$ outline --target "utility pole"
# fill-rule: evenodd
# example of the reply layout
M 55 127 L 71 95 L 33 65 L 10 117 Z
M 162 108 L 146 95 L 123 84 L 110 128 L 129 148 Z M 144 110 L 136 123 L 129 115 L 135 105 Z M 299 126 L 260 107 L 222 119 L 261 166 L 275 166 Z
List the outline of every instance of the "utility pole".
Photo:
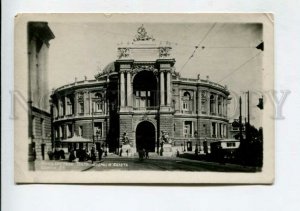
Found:
M 248 117 L 248 124 L 250 127 L 250 93 L 248 89 L 247 95 L 248 99 L 247 97 L 247 103 L 248 103 L 247 107 L 248 111 L 247 115 Z
M 240 115 L 239 118 L 239 128 L 240 132 L 239 130 L 240 134 L 240 143 L 242 143 L 242 126 L 243 128 L 242 121 L 242 99 L 240 95 L 239 102 Z
M 247 116 L 246 131 L 246 137 L 248 144 L 250 141 L 250 137 L 251 139 L 250 134 L 250 93 L 251 92 L 247 91 Z
M 95 144 L 95 142 L 94 133 L 95 135 L 94 130 L 94 114 L 93 116 L 94 112 L 94 105 L 92 101 L 92 133 L 93 147 Z

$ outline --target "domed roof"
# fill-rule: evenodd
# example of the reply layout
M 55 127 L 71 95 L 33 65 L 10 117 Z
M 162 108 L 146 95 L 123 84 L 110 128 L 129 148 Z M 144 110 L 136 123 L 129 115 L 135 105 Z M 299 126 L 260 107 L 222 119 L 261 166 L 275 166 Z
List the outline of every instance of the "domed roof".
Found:
M 110 63 L 104 67 L 104 69 L 102 71 L 103 74 L 108 74 L 114 72 L 115 72 L 115 66 L 114 62 L 112 62 Z
M 95 75 L 95 78 L 98 79 L 102 76 L 105 76 L 110 74 L 114 72 L 115 72 L 115 64 L 116 63 L 112 62 L 110 63 L 107 65 L 106 65 L 102 71 Z

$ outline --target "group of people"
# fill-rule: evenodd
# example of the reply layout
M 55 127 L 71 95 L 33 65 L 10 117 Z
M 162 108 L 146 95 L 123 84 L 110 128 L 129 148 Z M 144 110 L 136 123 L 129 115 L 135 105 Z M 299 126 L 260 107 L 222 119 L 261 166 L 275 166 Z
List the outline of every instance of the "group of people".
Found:
M 96 161 L 97 157 L 97 153 L 100 161 L 102 160 L 103 152 L 103 150 L 101 146 L 97 151 L 95 148 L 96 147 L 92 147 L 90 151 L 88 149 L 80 148 L 76 150 L 73 149 L 73 148 L 70 150 L 69 161 L 70 162 L 74 161 L 76 158 L 80 162 L 91 160 L 92 162 L 92 163 Z
M 144 159 L 149 159 L 149 151 L 144 148 L 138 150 L 139 160 L 142 161 Z

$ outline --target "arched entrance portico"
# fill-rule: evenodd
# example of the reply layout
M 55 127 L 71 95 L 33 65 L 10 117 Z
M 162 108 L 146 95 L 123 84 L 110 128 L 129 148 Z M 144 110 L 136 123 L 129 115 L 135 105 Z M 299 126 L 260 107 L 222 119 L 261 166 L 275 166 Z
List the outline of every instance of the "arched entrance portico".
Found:
M 147 121 L 143 121 L 137 125 L 136 132 L 136 145 L 137 151 L 143 149 L 147 150 L 149 152 L 155 152 L 155 128 L 153 124 Z

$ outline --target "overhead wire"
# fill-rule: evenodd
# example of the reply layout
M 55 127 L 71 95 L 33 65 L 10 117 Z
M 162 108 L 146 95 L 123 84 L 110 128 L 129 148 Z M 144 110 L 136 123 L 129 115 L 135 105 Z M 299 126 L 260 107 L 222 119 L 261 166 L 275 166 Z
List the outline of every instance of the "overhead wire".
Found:
M 239 69 L 248 63 L 253 59 L 257 57 L 257 56 L 261 54 L 262 51 L 259 52 L 249 59 L 247 60 L 236 68 L 231 72 L 228 74 L 222 79 L 217 82 L 219 83 L 223 81 L 239 70 Z
M 205 40 L 214 27 L 215 27 L 216 23 L 214 23 L 207 32 L 204 36 L 195 47 L 195 48 L 191 55 L 187 60 L 182 67 L 179 72 L 180 72 L 184 69 L 187 64 L 194 56 L 201 43 Z

